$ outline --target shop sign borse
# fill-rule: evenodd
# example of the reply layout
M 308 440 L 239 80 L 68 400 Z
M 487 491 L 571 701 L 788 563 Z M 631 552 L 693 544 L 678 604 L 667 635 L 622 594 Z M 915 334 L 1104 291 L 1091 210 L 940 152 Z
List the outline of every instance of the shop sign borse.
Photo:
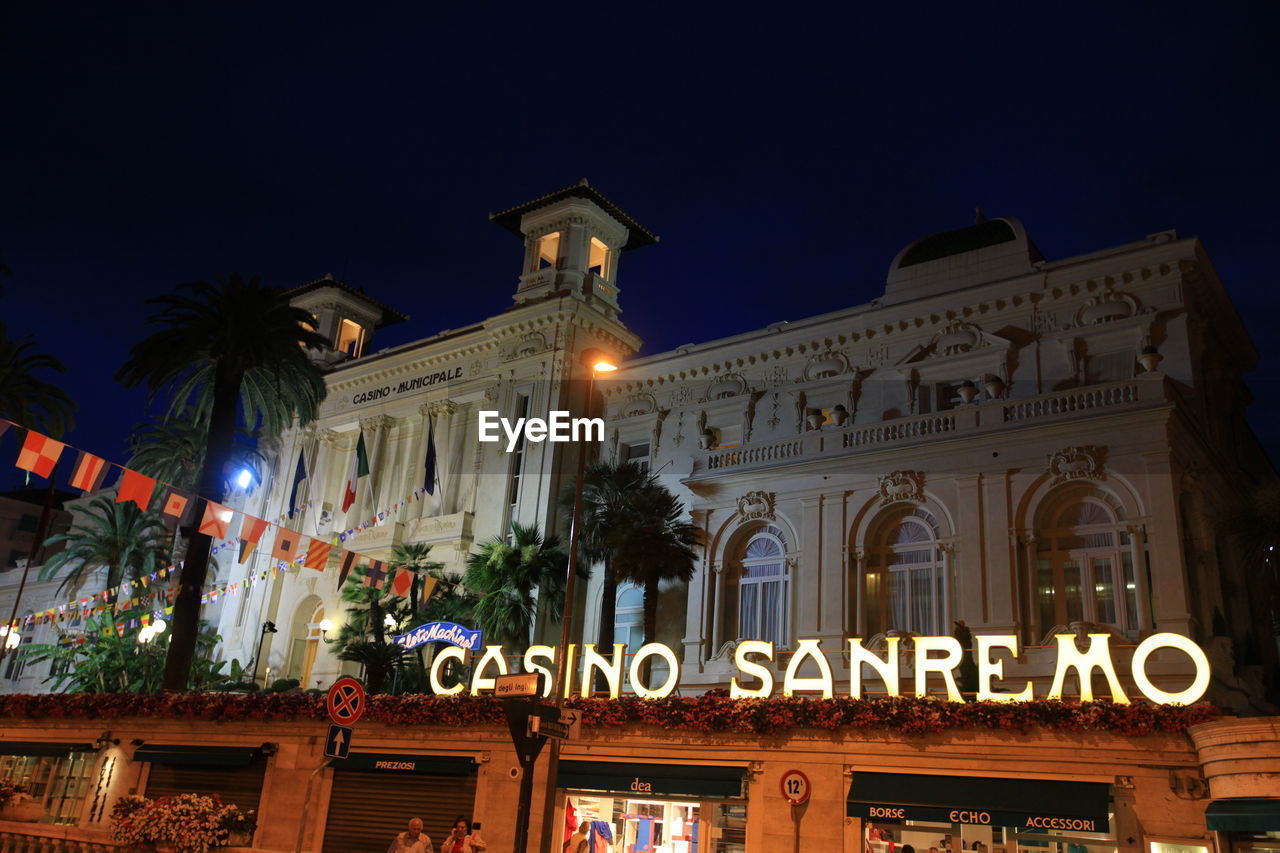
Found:
M 1192 704 L 1201 698 L 1209 685 L 1210 667 L 1206 654 L 1189 638 L 1175 633 L 1156 633 L 1143 640 L 1134 651 L 1130 666 L 1131 676 L 1142 695 L 1155 704 Z M 1113 662 L 1109 634 L 1090 634 L 1087 651 L 1078 650 L 1074 635 L 1057 635 L 1055 674 L 1046 698 L 1061 699 L 1068 675 L 1075 674 L 1081 701 L 1093 701 L 1092 676 L 1096 669 L 1105 677 L 1112 702 L 1128 704 Z M 992 659 L 997 648 L 1015 659 L 1019 652 L 1019 641 L 1014 635 L 975 635 L 978 676 L 977 701 L 1023 702 L 1035 699 L 1030 681 L 1012 687 L 1017 691 L 997 690 L 996 682 L 1004 679 L 1005 656 Z M 942 677 L 950 701 L 964 701 L 953 674 L 966 652 L 953 637 L 915 637 L 913 650 L 914 696 L 926 697 L 929 673 Z M 674 652 L 666 645 L 648 642 L 631 655 L 627 673 L 632 691 L 640 698 L 662 698 L 671 694 L 680 680 L 680 664 Z M 791 655 L 781 684 L 784 697 L 803 692 L 834 697 L 834 677 L 819 639 L 801 639 Z M 568 673 L 581 668 L 580 695 L 590 697 L 597 672 L 604 679 L 611 698 L 619 697 L 628 656 L 625 644 L 615 644 L 607 657 L 592 644 L 569 647 Z M 443 665 L 450 660 L 464 661 L 464 650 L 457 646 L 444 649 L 434 658 L 429 678 L 435 694 L 494 691 L 497 678 L 509 675 L 502 645 L 488 646 L 474 667 L 471 683 L 447 687 L 439 681 Z M 863 647 L 861 638 L 847 640 L 850 663 L 849 696 L 861 699 L 863 666 L 876 672 L 889 696 L 900 696 L 899 637 L 888 637 L 883 655 Z M 758 686 L 744 686 L 738 677 L 731 678 L 730 698 L 764 698 L 775 694 L 774 672 L 758 660 L 774 660 L 775 647 L 772 642 L 745 639 L 737 644 L 734 660 L 740 674 L 758 681 Z M 1146 673 L 1147 661 L 1157 650 L 1173 649 L 1189 657 L 1195 673 L 1191 684 L 1179 692 L 1167 692 L 1155 686 Z M 549 698 L 557 650 L 547 645 L 529 646 L 522 659 L 523 671 L 545 675 L 540 694 Z M 666 662 L 665 680 L 657 685 L 642 683 L 643 662 L 655 656 Z M 817 674 L 801 676 L 801 667 L 809 664 Z

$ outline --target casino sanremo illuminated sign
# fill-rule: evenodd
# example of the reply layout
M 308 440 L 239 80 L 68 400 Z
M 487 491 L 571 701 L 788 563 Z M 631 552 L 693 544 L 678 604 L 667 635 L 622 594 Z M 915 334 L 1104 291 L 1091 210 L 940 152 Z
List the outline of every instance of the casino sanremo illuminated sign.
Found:
M 1155 704 L 1192 704 L 1204 695 L 1210 681 L 1210 665 L 1203 651 L 1189 638 L 1173 633 L 1157 633 L 1143 640 L 1133 652 L 1129 672 L 1140 693 Z M 1090 634 L 1087 651 L 1077 649 L 1074 635 L 1058 635 L 1054 679 L 1046 698 L 1061 699 L 1068 674 L 1075 673 L 1081 701 L 1093 701 L 1092 676 L 1096 669 L 1105 677 L 1112 702 L 1130 703 L 1121 686 L 1111 654 L 1110 634 Z M 1031 682 L 1004 686 L 1004 659 L 992 659 L 997 648 L 1017 657 L 1020 645 L 1014 635 L 978 635 L 974 637 L 978 677 L 977 701 L 1022 702 L 1034 699 Z M 953 675 L 965 652 L 953 637 L 913 637 L 913 685 L 915 697 L 928 696 L 927 681 L 930 673 L 940 676 L 950 701 L 964 701 Z M 628 674 L 633 692 L 642 699 L 668 696 L 680 682 L 680 665 L 674 652 L 665 644 L 651 643 L 641 646 L 631 658 Z M 834 678 L 820 641 L 816 639 L 801 639 L 788 661 L 782 683 L 783 696 L 812 692 L 830 699 L 834 694 Z M 730 679 L 731 698 L 763 698 L 775 693 L 775 674 L 759 660 L 773 661 L 776 650 L 772 642 L 748 640 L 739 642 L 734 656 L 739 675 Z M 899 668 L 899 637 L 888 637 L 883 656 L 863 647 L 861 638 L 846 642 L 850 661 L 849 696 L 861 698 L 863 665 L 877 673 L 889 696 L 902 696 Z M 447 660 L 463 660 L 467 652 L 462 647 L 450 646 L 435 656 L 430 675 L 432 690 L 438 694 L 477 693 L 494 690 L 494 676 L 510 674 L 502 646 L 488 646 L 476 665 L 470 685 L 443 686 L 438 677 Z M 619 697 L 627 654 L 625 644 L 614 644 L 611 656 L 603 655 L 590 643 L 579 651 L 570 645 L 569 672 L 581 665 L 581 696 L 590 696 L 596 671 L 602 675 L 613 698 Z M 1152 654 L 1163 649 L 1179 650 L 1191 660 L 1195 673 L 1191 685 L 1179 692 L 1166 692 L 1153 685 L 1145 669 Z M 557 650 L 547 645 L 532 645 L 523 653 L 523 672 L 544 672 L 545 696 L 549 695 Z M 665 661 L 667 670 L 661 685 L 642 683 L 643 662 L 655 657 Z M 757 680 L 758 686 L 742 686 L 740 675 Z M 800 675 L 807 664 L 809 675 Z

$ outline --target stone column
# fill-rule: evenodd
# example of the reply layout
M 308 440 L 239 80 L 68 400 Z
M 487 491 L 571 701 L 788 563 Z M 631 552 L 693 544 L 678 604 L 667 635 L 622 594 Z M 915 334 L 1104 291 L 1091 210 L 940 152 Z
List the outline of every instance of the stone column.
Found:
M 1145 466 L 1145 497 L 1150 508 L 1148 549 L 1152 571 L 1156 573 L 1152 585 L 1152 606 L 1156 622 L 1155 629 L 1162 632 L 1168 631 L 1194 636 L 1186 586 L 1186 568 L 1183 556 L 1181 518 L 1178 510 L 1176 482 L 1173 475 L 1171 454 L 1167 449 L 1143 454 Z
M 985 520 L 983 510 L 983 483 L 982 474 L 956 476 L 956 522 L 958 530 L 952 531 L 952 543 L 958 546 L 965 558 L 957 564 L 944 556 L 944 562 L 948 564 L 947 588 L 955 593 L 947 616 L 965 620 L 970 627 L 986 624 L 986 603 L 988 588 L 988 554 L 984 544 Z M 950 625 L 940 625 L 943 633 L 950 634 Z
M 717 604 L 715 616 L 709 623 L 704 619 L 707 609 L 707 598 L 713 593 L 716 571 L 709 544 L 703 544 L 702 557 L 689 584 L 686 611 L 686 622 L 682 666 L 691 668 L 700 666 L 714 650 L 715 631 L 718 624 L 719 608 Z M 709 525 L 711 513 L 708 509 L 690 510 L 691 521 L 703 532 L 704 543 L 710 543 Z M 712 648 L 707 654 L 701 653 L 705 643 Z
M 795 543 L 794 551 L 800 553 L 788 553 L 787 558 L 797 557 L 796 561 L 787 560 L 789 581 L 793 602 L 788 602 L 790 611 L 796 616 L 790 627 L 788 642 L 794 648 L 793 638 L 815 636 L 821 629 L 821 621 L 823 589 L 823 575 L 821 538 L 822 528 L 822 496 L 806 496 L 800 500 L 801 516 L 799 536 L 801 542 Z

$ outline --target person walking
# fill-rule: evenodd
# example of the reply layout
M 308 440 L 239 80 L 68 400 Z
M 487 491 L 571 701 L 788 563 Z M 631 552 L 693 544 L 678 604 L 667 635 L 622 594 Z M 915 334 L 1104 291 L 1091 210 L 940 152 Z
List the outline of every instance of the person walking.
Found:
M 462 815 L 455 818 L 452 830 L 442 843 L 440 849 L 441 853 L 477 853 L 486 849 L 488 845 L 480 837 L 478 824 L 473 832 L 470 822 Z
M 418 818 L 414 818 L 409 821 L 407 830 L 397 835 L 389 847 L 387 853 L 434 853 L 434 849 L 430 838 L 422 832 L 423 822 Z

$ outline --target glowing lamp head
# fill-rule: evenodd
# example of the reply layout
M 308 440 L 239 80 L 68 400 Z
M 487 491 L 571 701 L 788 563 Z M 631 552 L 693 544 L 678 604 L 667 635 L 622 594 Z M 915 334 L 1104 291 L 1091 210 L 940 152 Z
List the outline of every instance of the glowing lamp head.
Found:
M 5 645 L 6 649 L 13 649 L 19 646 L 21 639 L 20 634 L 16 631 L 8 631 L 6 628 Z
M 327 618 L 324 618 L 317 624 L 322 633 L 327 633 L 333 629 L 333 621 Z
M 616 371 L 618 366 L 613 356 L 602 350 L 595 348 L 588 348 L 581 353 L 581 363 L 597 374 Z
M 154 633 L 159 634 L 164 632 L 167 628 L 167 623 L 161 619 L 156 619 L 151 623 L 151 627 L 154 629 Z
M 235 482 L 238 487 L 242 489 L 248 489 L 254 480 L 254 475 L 249 469 L 245 468 L 240 470 L 236 476 Z
M 396 628 L 396 619 L 389 613 L 384 616 L 384 625 L 389 628 Z

